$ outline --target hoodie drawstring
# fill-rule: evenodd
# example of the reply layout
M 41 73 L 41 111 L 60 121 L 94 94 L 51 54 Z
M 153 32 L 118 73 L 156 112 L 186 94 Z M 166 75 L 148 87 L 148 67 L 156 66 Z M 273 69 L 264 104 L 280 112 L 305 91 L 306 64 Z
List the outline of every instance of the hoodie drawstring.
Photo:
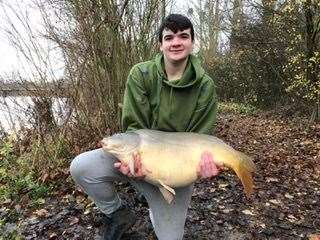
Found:
M 171 85 L 170 90 L 169 104 L 170 106 L 169 110 L 170 112 L 170 118 L 172 115 L 172 111 L 173 113 L 172 108 L 173 104 L 172 100 L 173 96 L 173 88 Z
M 159 111 L 161 100 L 162 83 L 162 80 L 163 82 L 162 76 L 158 76 L 158 87 L 156 95 L 157 103 L 156 107 L 155 105 L 154 114 L 154 120 L 152 126 L 153 129 L 157 127 L 159 115 Z

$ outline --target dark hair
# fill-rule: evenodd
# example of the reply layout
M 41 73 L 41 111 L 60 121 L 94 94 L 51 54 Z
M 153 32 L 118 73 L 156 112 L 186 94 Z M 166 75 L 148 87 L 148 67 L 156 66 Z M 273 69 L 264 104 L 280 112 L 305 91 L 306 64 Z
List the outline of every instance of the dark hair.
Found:
M 175 33 L 177 33 L 179 30 L 182 31 L 187 29 L 190 28 L 191 38 L 193 42 L 194 40 L 194 30 L 193 26 L 191 22 L 188 18 L 183 15 L 179 14 L 170 14 L 164 19 L 159 29 L 158 34 L 159 42 L 162 43 L 163 31 L 165 28 L 169 29 Z

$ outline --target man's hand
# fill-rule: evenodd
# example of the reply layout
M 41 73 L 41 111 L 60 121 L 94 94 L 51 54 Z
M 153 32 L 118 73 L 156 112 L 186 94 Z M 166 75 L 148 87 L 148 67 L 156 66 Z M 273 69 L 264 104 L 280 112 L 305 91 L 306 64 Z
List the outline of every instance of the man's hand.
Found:
M 127 164 L 120 160 L 120 161 L 115 163 L 114 166 L 116 168 L 123 174 L 129 177 L 142 178 L 144 178 L 146 175 L 147 171 L 143 168 L 140 154 L 139 153 L 133 154 L 134 166 L 134 174 L 131 173 L 128 164 Z
M 218 175 L 220 171 L 220 167 L 215 164 L 211 153 L 209 152 L 205 152 L 203 153 L 202 153 L 200 162 L 199 163 L 197 170 L 197 174 L 200 179 L 203 179 L 212 177 Z

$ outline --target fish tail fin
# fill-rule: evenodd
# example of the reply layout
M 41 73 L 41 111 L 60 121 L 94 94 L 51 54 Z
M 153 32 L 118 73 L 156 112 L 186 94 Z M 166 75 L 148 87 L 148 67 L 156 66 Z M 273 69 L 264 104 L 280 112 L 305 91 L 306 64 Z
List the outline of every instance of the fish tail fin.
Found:
M 244 191 L 248 199 L 251 195 L 253 191 L 253 181 L 251 173 L 244 168 L 245 167 L 239 166 L 233 169 L 237 175 L 239 177 L 244 188 Z
M 244 167 L 250 172 L 256 172 L 256 167 L 251 157 L 239 151 L 236 151 L 236 155 L 237 154 L 240 161 L 240 164 Z
M 239 161 L 238 168 L 237 166 L 234 170 L 241 181 L 244 188 L 244 191 L 248 199 L 251 195 L 253 191 L 254 185 L 252 176 L 252 172 L 255 172 L 256 170 L 255 164 L 253 163 L 252 158 L 245 154 L 238 151 L 236 151 Z
M 249 199 L 253 191 L 254 185 L 252 176 L 252 172 L 256 172 L 256 168 L 255 165 L 250 157 L 245 154 L 238 151 L 236 151 L 234 156 L 233 154 L 232 154 L 236 161 L 231 161 L 230 167 L 234 170 L 236 174 L 241 181 L 242 185 L 243 185 L 245 194 Z

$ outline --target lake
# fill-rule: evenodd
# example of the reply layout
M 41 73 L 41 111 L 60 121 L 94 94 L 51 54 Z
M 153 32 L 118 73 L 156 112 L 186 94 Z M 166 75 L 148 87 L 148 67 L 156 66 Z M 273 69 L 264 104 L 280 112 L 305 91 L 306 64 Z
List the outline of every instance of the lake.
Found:
M 30 121 L 31 117 L 32 109 L 34 105 L 31 97 L 0 97 L 0 129 L 10 133 L 19 130 L 23 126 L 30 126 Z M 57 123 L 61 123 L 66 117 L 66 98 L 53 98 L 53 111 L 54 117 Z

